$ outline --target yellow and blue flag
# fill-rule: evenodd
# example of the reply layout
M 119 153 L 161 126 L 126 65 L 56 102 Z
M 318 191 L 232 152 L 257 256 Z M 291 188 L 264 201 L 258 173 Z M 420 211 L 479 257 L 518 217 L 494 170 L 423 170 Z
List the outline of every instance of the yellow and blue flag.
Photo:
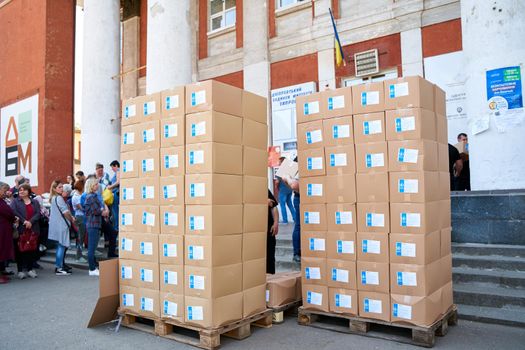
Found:
M 334 18 L 331 9 L 329 9 L 330 14 L 333 26 L 335 38 L 335 48 L 336 52 L 335 53 L 336 63 L 337 67 L 340 67 L 341 65 L 342 64 L 346 66 L 346 63 L 344 59 L 344 55 L 338 34 Z

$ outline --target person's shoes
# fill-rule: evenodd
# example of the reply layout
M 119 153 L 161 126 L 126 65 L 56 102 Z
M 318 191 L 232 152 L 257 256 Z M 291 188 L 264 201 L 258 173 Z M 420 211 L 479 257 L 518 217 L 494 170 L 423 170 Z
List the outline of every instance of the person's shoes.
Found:
M 299 255 L 294 255 L 293 260 L 293 262 L 300 263 L 301 261 L 301 256 Z
M 62 269 L 65 270 L 70 273 L 72 272 L 72 267 L 68 265 L 65 263 L 63 263 L 63 265 Z
M 30 278 L 34 278 L 38 277 L 37 273 L 33 270 L 30 270 L 27 274 Z
M 97 269 L 93 270 L 90 270 L 89 272 L 89 276 L 99 276 L 99 270 Z
M 42 266 L 36 262 L 34 262 L 32 266 L 34 270 L 35 269 L 42 269 Z
M 60 276 L 64 276 L 71 275 L 71 273 L 67 271 L 62 268 L 55 268 L 55 275 Z
M 17 275 L 17 277 L 21 280 L 25 279 L 26 277 L 26 273 L 22 272 L 18 272 Z
M 41 252 L 45 252 L 47 249 L 47 247 L 45 246 L 46 245 L 40 244 L 38 248 L 39 251 Z
M 77 258 L 76 261 L 78 263 L 87 263 L 87 259 L 85 259 L 85 258 L 81 256 L 82 257 Z

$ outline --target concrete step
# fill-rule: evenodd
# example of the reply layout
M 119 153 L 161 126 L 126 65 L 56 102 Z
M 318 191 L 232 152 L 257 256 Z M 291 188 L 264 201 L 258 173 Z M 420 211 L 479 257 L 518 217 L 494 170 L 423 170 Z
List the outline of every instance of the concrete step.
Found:
M 475 306 L 471 305 L 457 304 L 458 310 L 458 316 L 462 319 L 488 323 L 497 324 L 520 327 L 525 327 L 525 308 L 521 307 L 503 308 L 499 308 L 484 306 Z
M 497 284 L 503 287 L 520 288 L 524 289 L 525 294 L 525 272 L 521 271 L 505 271 L 482 269 L 459 267 L 453 267 L 453 279 L 454 283 L 464 283 L 473 282 L 492 283 Z
M 293 262 L 292 257 L 293 259 L 293 255 L 291 256 L 276 256 L 276 271 L 278 272 L 291 271 L 300 271 L 301 267 L 300 263 Z
M 293 247 L 290 245 L 281 245 L 281 243 L 279 241 L 276 246 L 276 254 L 275 252 L 276 257 L 279 256 L 289 256 L 293 257 Z
M 453 254 L 478 255 L 488 256 L 493 255 L 512 257 L 520 257 L 525 258 L 525 246 L 521 245 L 488 244 L 470 243 L 456 243 L 452 242 L 452 250 Z
M 469 255 L 461 253 L 453 254 L 453 267 L 464 267 L 486 269 L 495 269 L 513 271 L 525 271 L 525 258 L 521 257 L 512 257 L 496 255 L 487 256 L 477 255 Z
M 499 308 L 512 306 L 525 307 L 525 293 L 523 289 L 517 288 L 507 288 L 491 283 L 469 282 L 471 283 L 457 283 L 453 285 L 454 293 L 454 301 L 459 304 Z

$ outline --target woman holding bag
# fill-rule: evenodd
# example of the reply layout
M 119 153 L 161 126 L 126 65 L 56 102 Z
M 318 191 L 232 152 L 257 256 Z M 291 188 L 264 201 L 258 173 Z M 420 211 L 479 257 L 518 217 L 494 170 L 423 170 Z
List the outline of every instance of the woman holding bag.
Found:
M 41 216 L 40 211 L 40 205 L 37 200 L 31 198 L 32 194 L 31 186 L 26 183 L 19 186 L 18 197 L 12 200 L 11 207 L 19 220 L 18 232 L 20 237 L 16 240 L 15 251 L 16 260 L 18 271 L 17 277 L 22 280 L 27 276 L 36 279 L 37 275 L 33 268 L 33 264 L 38 260 L 38 236 L 40 232 L 39 225 L 39 221 Z M 34 249 L 21 246 L 21 240 L 27 235 L 27 239 L 35 239 L 34 245 Z M 31 235 L 37 235 L 32 238 Z

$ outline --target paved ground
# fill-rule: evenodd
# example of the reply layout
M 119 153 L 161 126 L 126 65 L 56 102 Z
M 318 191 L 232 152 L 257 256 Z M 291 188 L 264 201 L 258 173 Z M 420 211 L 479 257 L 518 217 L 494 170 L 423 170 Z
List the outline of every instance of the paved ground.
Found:
M 0 285 L 0 349 L 76 349 L 159 349 L 195 349 L 172 341 L 124 328 L 118 334 L 112 331 L 114 324 L 103 325 L 95 329 L 85 329 L 98 296 L 98 279 L 87 275 L 86 271 L 76 270 L 72 276 L 57 277 L 53 274 L 51 265 L 44 265 L 44 270 L 40 270 L 40 276 L 34 280 L 15 280 L 5 285 Z M 241 341 L 223 339 L 223 349 L 264 349 L 268 348 L 289 349 L 420 349 L 411 346 L 358 336 L 337 333 L 306 327 L 298 326 L 294 318 L 290 316 L 283 325 L 276 325 L 269 329 L 254 329 L 252 337 Z M 525 349 L 525 330 L 517 328 L 460 321 L 460 325 L 452 328 L 446 337 L 438 339 L 435 349 Z

